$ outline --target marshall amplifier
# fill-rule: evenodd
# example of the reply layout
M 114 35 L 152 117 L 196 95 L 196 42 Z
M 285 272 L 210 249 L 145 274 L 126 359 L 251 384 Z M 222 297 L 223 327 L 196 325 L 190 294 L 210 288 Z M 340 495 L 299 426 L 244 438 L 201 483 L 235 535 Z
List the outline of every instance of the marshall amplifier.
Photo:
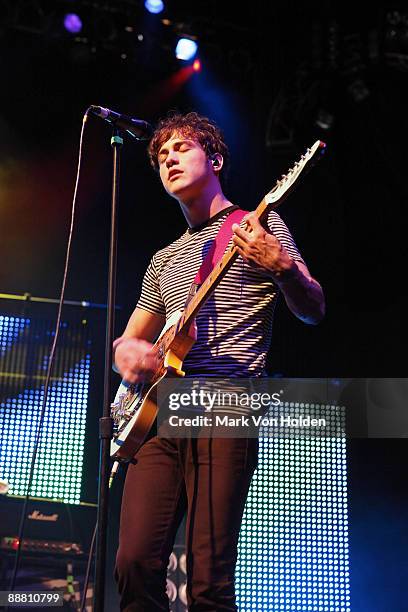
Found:
M 74 505 L 34 498 L 29 500 L 26 512 L 22 549 L 35 553 L 80 555 L 88 553 L 96 520 L 96 505 L 83 503 Z M 12 550 L 18 547 L 18 536 L 22 510 L 24 505 L 24 498 L 15 496 L 0 495 L 0 546 L 2 550 Z

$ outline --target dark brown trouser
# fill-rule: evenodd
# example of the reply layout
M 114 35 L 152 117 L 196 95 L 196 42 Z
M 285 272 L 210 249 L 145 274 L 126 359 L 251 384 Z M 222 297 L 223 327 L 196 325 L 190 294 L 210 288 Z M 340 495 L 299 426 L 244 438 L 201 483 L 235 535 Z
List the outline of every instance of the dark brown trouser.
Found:
M 166 592 L 166 570 L 177 530 L 187 510 L 186 538 L 187 558 L 187 591 L 189 610 L 193 612 L 207 612 L 236 611 L 234 588 L 234 574 L 237 557 L 237 544 L 244 507 L 251 479 L 257 463 L 258 440 L 245 438 L 166 439 L 155 436 L 148 440 L 138 452 L 136 465 L 129 465 L 123 496 L 120 532 L 120 540 L 115 573 L 121 595 L 121 610 L 128 612 L 156 612 L 170 610 Z

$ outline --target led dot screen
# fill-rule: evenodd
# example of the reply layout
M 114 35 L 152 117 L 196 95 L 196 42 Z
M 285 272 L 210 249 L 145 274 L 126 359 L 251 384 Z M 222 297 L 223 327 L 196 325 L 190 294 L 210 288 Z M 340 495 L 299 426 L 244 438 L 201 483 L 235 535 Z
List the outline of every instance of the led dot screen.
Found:
M 89 353 L 90 343 L 86 321 L 62 322 L 60 336 L 49 391 L 40 444 L 30 494 L 36 497 L 61 500 L 70 503 L 80 503 L 85 433 L 91 359 Z M 1 345 L 0 364 L 1 387 L 0 406 L 0 477 L 9 481 L 10 494 L 25 495 L 30 468 L 30 464 L 40 417 L 49 352 L 54 333 L 53 322 L 40 319 L 0 315 L 0 341 Z
M 240 534 L 239 557 L 236 573 L 237 604 L 240 611 L 255 612 L 313 612 L 346 612 L 350 610 L 347 494 L 346 449 L 345 436 L 329 435 L 325 437 L 295 435 L 291 436 L 261 437 L 259 441 L 259 463 L 251 484 Z M 333 407 L 333 432 L 338 432 L 339 410 L 344 421 L 344 408 Z M 295 417 L 301 417 L 303 404 L 292 404 L 290 413 Z M 329 406 L 321 406 L 322 415 L 327 419 Z M 313 416 L 319 417 L 319 404 L 313 405 Z

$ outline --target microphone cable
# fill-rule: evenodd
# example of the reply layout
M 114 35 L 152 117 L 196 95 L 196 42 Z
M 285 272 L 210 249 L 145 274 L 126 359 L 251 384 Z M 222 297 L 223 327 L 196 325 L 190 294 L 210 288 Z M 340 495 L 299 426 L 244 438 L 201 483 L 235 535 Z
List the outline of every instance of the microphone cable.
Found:
M 59 334 L 60 326 L 70 260 L 74 225 L 76 212 L 78 187 L 82 158 L 83 140 L 84 130 L 90 109 L 90 106 L 86 111 L 83 117 L 80 135 L 78 160 L 76 177 L 71 212 L 71 218 L 67 246 L 63 277 L 58 307 L 57 318 L 54 334 L 54 338 L 48 360 L 48 364 L 44 387 L 44 393 L 31 461 L 28 482 L 23 507 L 21 514 L 18 537 L 18 545 L 16 551 L 14 566 L 9 588 L 10 593 L 14 591 L 21 557 L 21 553 L 28 502 L 30 498 L 30 491 L 32 486 L 33 478 L 42 432 L 46 411 L 52 370 L 54 363 L 56 350 Z M 8 605 L 5 612 L 9 609 Z

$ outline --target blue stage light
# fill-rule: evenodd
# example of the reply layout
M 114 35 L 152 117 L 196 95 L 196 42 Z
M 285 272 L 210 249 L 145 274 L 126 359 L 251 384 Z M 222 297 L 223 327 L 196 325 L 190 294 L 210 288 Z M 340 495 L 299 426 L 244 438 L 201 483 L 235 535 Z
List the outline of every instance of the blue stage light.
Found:
M 83 25 L 81 19 L 77 14 L 73 13 L 69 13 L 64 16 L 64 26 L 67 31 L 73 34 L 79 33 L 82 29 Z
M 75 360 L 71 368 L 67 372 L 64 359 L 57 369 L 57 374 L 50 386 L 50 397 L 43 424 L 43 434 L 38 452 L 38 459 L 31 493 L 36 496 L 63 500 L 70 503 L 79 503 L 80 499 L 83 462 L 85 428 L 89 389 L 89 374 L 91 363 L 91 356 L 87 353 L 83 358 Z M 35 440 L 43 396 L 43 387 L 27 388 L 23 392 L 7 398 L 0 404 L 0 438 L 2 442 L 0 450 L 0 473 L 5 474 L 11 484 L 10 493 L 17 495 L 25 494 L 30 466 L 30 462 Z M 25 328 L 29 328 L 30 320 L 0 316 L 0 341 L 6 340 L 6 346 L 2 352 L 8 351 L 11 355 L 13 344 L 25 346 L 22 337 Z M 44 358 L 39 354 L 33 364 L 33 371 L 40 371 Z M 18 363 L 18 359 L 14 358 L 10 365 Z M 75 422 L 74 431 L 71 425 Z
M 146 0 L 144 5 L 148 12 L 152 13 L 153 14 L 158 14 L 162 12 L 164 8 L 164 3 L 160 0 Z
M 237 599 L 241 609 L 262 612 L 274 609 L 282 612 L 296 610 L 304 612 L 315 610 L 322 612 L 335 612 L 340 609 L 344 612 L 350 611 L 349 585 L 347 497 L 345 451 L 345 439 L 333 436 L 321 440 L 312 438 L 264 438 L 260 436 L 259 463 L 251 484 L 240 533 L 239 558 L 236 574 Z M 323 407 L 315 405 L 316 416 Z M 296 410 L 301 412 L 302 407 L 299 403 Z M 326 475 L 334 473 L 330 481 Z
M 193 59 L 197 52 L 198 46 L 194 40 L 186 38 L 180 38 L 176 46 L 175 52 L 177 59 L 187 61 Z

